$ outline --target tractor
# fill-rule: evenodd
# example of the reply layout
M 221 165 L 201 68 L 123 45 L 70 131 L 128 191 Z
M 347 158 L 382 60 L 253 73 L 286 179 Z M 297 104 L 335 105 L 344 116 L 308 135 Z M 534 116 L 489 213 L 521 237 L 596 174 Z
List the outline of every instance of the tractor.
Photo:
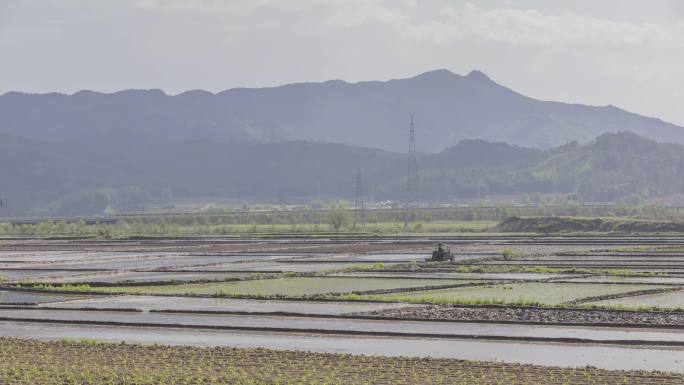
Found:
M 438 262 L 453 261 L 454 256 L 450 250 L 450 246 L 440 243 L 435 246 L 435 247 L 432 253 L 432 257 L 427 261 L 434 262 Z

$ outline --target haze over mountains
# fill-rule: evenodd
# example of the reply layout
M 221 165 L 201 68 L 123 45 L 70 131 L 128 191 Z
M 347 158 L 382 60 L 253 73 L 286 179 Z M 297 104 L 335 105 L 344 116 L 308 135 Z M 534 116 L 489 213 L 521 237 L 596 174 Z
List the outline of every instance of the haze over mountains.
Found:
M 363 194 L 366 200 L 402 200 L 405 196 L 406 156 L 402 154 L 364 147 L 310 142 L 244 143 L 227 144 L 209 141 L 163 142 L 140 141 L 123 146 L 104 141 L 87 145 L 62 142 L 44 142 L 19 138 L 2 134 L 0 138 L 0 188 L 5 204 L 0 215 L 101 215 L 106 212 L 139 211 L 151 204 L 171 204 L 175 198 L 225 198 L 253 202 L 302 203 L 317 200 L 354 199 L 354 180 L 358 168 L 362 170 L 365 182 Z M 517 196 L 519 201 L 541 194 L 554 194 L 586 202 L 603 202 L 614 201 L 639 202 L 649 198 L 683 193 L 684 175 L 684 147 L 678 144 L 660 144 L 630 133 L 605 134 L 587 145 L 570 144 L 546 151 L 478 140 L 467 140 L 436 154 L 425 154 L 419 157 L 420 177 L 419 199 L 426 202 L 450 202 L 477 201 L 500 195 Z
M 635 201 L 683 193 L 684 149 L 681 144 L 663 144 L 655 142 L 684 142 L 684 128 L 610 107 L 594 107 L 533 100 L 497 84 L 478 71 L 462 76 L 440 69 L 408 79 L 350 84 L 340 81 L 298 84 L 259 89 L 233 89 L 216 94 L 195 90 L 171 97 L 158 90 L 131 90 L 110 94 L 83 91 L 72 95 L 8 93 L 0 97 L 0 197 L 4 203 L 0 216 L 23 215 L 88 215 L 144 209 L 150 204 L 170 204 L 176 198 L 220 197 L 253 202 L 302 202 L 353 198 L 355 173 L 360 169 L 365 177 L 364 194 L 367 200 L 403 200 L 405 192 L 407 134 L 409 113 L 416 115 L 420 178 L 419 199 L 428 202 L 459 202 L 509 194 L 522 199 L 537 194 L 550 194 L 588 202 Z
M 606 132 L 628 131 L 657 141 L 684 143 L 684 128 L 652 118 L 636 115 L 611 106 L 599 107 L 536 100 L 519 94 L 496 83 L 478 70 L 463 76 L 444 70 L 436 70 L 406 79 L 349 83 L 337 80 L 320 83 L 304 83 L 257 89 L 235 88 L 215 94 L 204 91 L 189 91 L 172 97 L 159 90 L 127 90 L 111 94 L 83 91 L 71 95 L 57 94 L 26 94 L 11 92 L 0 97 L 0 132 L 38 140 L 86 140 L 93 137 L 132 138 L 146 137 L 153 140 L 193 140 L 204 139 L 231 143 L 303 140 L 365 146 L 398 152 L 406 152 L 408 116 L 411 112 L 417 117 L 418 149 L 425 152 L 437 152 L 464 139 L 479 139 L 545 149 L 572 141 L 587 142 Z

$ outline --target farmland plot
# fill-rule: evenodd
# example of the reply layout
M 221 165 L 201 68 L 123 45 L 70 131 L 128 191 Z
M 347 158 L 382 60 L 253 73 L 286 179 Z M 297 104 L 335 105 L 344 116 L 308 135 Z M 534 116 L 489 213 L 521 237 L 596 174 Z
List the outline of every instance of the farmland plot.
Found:
M 62 342 L 48 342 L 2 339 L 0 343 L 0 383 L 23 385 L 35 384 L 54 385 L 69 383 L 100 385 L 115 383 L 146 384 L 250 384 L 264 383 L 283 384 L 409 384 L 508 384 L 569 383 L 597 384 L 618 383 L 648 383 L 675 384 L 684 381 L 681 375 L 655 372 L 613 371 L 591 368 L 572 369 L 550 368 L 540 366 L 439 359 L 391 358 L 267 350 L 263 349 L 205 348 L 130 345 L 120 344 L 93 344 Z M 21 373 L 32 373 L 28 378 Z
M 534 304 L 555 305 L 584 298 L 625 293 L 637 291 L 662 288 L 662 286 L 635 285 L 597 284 L 547 283 L 523 283 L 519 284 L 500 284 L 492 286 L 459 288 L 373 295 L 365 296 L 368 298 L 391 301 L 441 303 L 527 303 Z
M 11 291 L 0 290 L 0 304 L 30 304 L 49 303 L 66 301 L 71 300 L 76 300 L 86 298 L 85 296 L 52 294 Z
M 357 291 L 382 290 L 404 288 L 415 288 L 431 286 L 466 284 L 473 281 L 463 280 L 376 278 L 311 277 L 300 277 L 298 278 L 287 278 L 215 283 L 178 285 L 123 287 L 91 288 L 96 291 L 141 294 L 174 294 L 258 296 L 299 296 L 332 293 L 347 293 Z
M 676 291 L 672 292 L 662 293 L 644 295 L 629 297 L 607 300 L 592 302 L 591 305 L 610 306 L 615 306 L 631 308 L 646 307 L 675 308 L 684 309 L 684 291 Z

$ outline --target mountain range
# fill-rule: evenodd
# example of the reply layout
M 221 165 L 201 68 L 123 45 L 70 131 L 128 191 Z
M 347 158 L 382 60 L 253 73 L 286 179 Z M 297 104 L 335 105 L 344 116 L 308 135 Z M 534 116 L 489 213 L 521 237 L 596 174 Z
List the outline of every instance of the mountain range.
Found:
M 417 149 L 434 154 L 465 139 L 480 139 L 542 149 L 548 149 L 574 140 L 584 144 L 607 132 L 628 131 L 657 141 L 684 143 L 684 128 L 663 121 L 634 114 L 612 106 L 599 107 L 537 100 L 520 94 L 494 82 L 482 72 L 473 71 L 464 77 L 446 70 L 436 70 L 405 79 L 352 83 L 336 80 L 319 83 L 302 83 L 266 88 L 236 88 L 217 93 L 197 90 L 170 96 L 159 90 L 129 90 L 108 94 L 83 90 L 71 95 L 57 93 L 31 94 L 12 92 L 0 96 L 0 132 L 43 141 L 76 141 L 84 143 L 94 139 L 173 141 L 208 140 L 226 143 L 259 143 L 302 140 L 364 146 L 397 152 L 406 152 L 409 116 L 413 114 L 416 120 Z
M 441 69 L 406 79 L 351 84 L 341 81 L 296 84 L 260 89 L 233 89 L 214 94 L 204 91 L 191 91 L 172 96 L 157 90 L 128 90 L 110 94 L 82 91 L 71 95 L 10 92 L 0 97 L 0 216 L 25 215 L 89 215 L 115 211 L 143 210 L 150 205 L 171 204 L 178 198 L 231 198 L 239 201 L 304 202 L 354 198 L 356 172 L 363 173 L 363 195 L 370 200 L 401 200 L 405 198 L 409 115 L 415 115 L 420 177 L 419 199 L 426 202 L 463 202 L 495 196 L 525 196 L 547 194 L 590 202 L 638 201 L 684 193 L 684 128 L 610 107 L 597 107 L 541 101 L 526 97 L 497 84 L 478 70 L 462 76 Z

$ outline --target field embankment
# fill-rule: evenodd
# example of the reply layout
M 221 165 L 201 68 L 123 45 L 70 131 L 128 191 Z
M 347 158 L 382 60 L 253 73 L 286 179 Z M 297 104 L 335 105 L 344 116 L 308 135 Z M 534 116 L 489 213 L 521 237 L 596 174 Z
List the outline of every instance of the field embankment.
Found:
M 634 220 L 628 219 L 594 218 L 552 217 L 530 217 L 524 218 L 515 216 L 507 218 L 491 229 L 497 232 L 549 233 L 578 232 L 597 232 L 620 233 L 662 233 L 669 232 L 684 233 L 684 222 L 661 221 Z

